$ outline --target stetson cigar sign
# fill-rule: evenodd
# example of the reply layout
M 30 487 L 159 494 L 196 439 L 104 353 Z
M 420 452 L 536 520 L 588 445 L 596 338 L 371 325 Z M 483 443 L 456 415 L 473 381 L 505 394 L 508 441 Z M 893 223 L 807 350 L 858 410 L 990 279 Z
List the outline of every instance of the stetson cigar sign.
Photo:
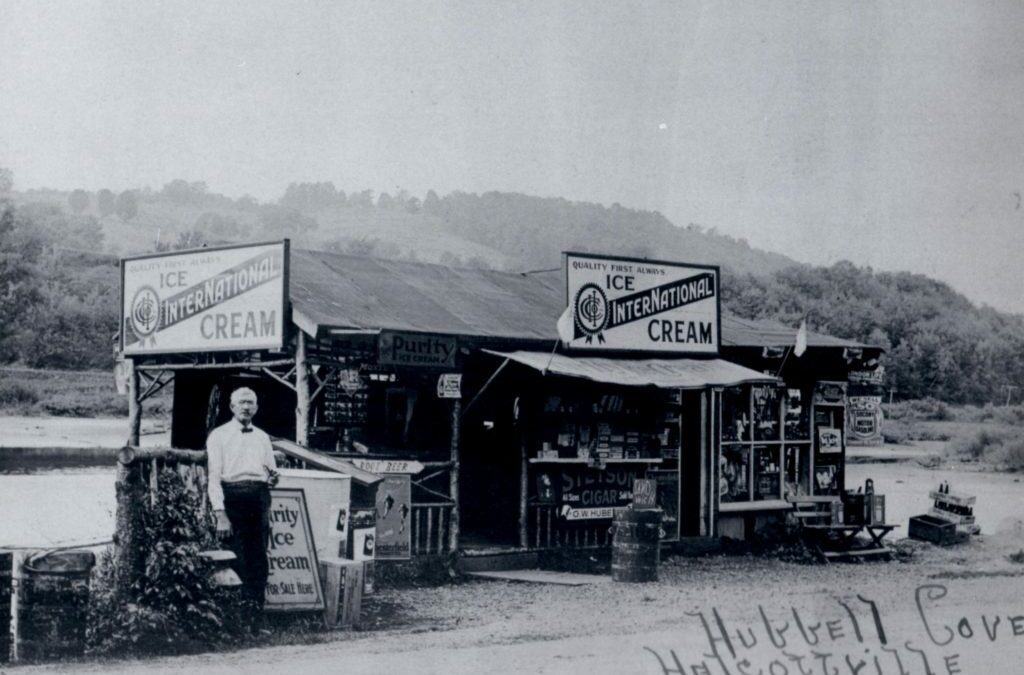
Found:
M 625 258 L 601 257 L 567 252 L 564 257 L 567 285 L 567 310 L 560 324 L 560 337 L 574 350 L 627 350 L 669 352 L 684 354 L 717 355 L 720 341 L 719 298 L 719 270 L 716 266 L 695 265 Z

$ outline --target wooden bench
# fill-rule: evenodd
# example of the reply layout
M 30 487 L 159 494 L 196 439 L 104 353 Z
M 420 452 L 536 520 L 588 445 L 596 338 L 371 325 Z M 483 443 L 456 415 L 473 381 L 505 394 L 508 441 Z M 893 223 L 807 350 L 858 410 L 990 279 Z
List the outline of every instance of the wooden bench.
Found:
M 793 509 L 790 515 L 794 517 L 800 528 L 803 540 L 817 555 L 824 563 L 832 559 L 855 558 L 874 556 L 888 556 L 892 551 L 882 543 L 882 538 L 897 526 L 882 524 L 847 524 L 835 521 L 836 516 L 842 513 L 835 505 L 841 502 L 839 496 L 791 496 L 787 498 Z M 857 536 L 865 532 L 872 540 L 870 545 L 865 546 L 857 540 Z
M 836 496 L 805 496 L 787 496 L 786 501 L 790 503 L 792 510 L 790 514 L 801 525 L 829 525 L 834 524 L 833 519 L 836 512 L 834 505 L 842 500 Z

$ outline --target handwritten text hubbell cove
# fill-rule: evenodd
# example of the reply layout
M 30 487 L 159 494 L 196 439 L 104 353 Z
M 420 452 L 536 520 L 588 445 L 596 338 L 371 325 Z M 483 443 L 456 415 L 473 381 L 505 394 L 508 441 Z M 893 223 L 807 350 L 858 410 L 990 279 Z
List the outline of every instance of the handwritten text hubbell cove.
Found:
M 686 614 L 699 620 L 708 649 L 700 654 L 680 654 L 674 649 L 643 647 L 664 674 L 679 675 L 967 675 L 963 651 L 972 643 L 995 643 L 1024 637 L 1024 614 L 963 616 L 941 604 L 949 590 L 938 583 L 917 586 L 913 598 L 920 629 L 918 638 L 908 640 L 887 632 L 882 614 L 876 602 L 861 595 L 852 600 L 837 599 L 833 609 L 825 619 L 808 616 L 795 608 L 769 611 L 758 605 L 758 619 L 751 625 L 731 621 L 716 608 Z

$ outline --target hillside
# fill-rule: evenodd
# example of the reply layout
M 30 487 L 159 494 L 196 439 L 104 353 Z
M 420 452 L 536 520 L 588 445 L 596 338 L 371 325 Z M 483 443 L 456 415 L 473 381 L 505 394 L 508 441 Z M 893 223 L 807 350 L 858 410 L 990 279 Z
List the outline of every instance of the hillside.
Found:
M 885 347 L 886 382 L 899 399 L 932 397 L 955 403 L 1003 402 L 1009 388 L 1024 385 L 1024 317 L 977 307 L 941 281 L 910 273 L 878 273 L 843 261 L 825 269 L 797 264 L 784 256 L 751 249 L 746 243 L 694 226 L 677 228 L 659 213 L 505 193 L 426 195 L 422 201 L 405 193 L 375 195 L 367 190 L 346 194 L 329 183 L 293 184 L 277 203 L 261 204 L 250 198 L 234 200 L 207 192 L 204 184 L 175 181 L 156 192 L 149 189 L 115 194 L 39 190 L 13 194 L 8 206 L 0 205 L 0 316 L 0 362 L 59 368 L 109 367 L 117 316 L 118 279 L 117 256 L 222 243 L 291 238 L 295 245 L 384 258 L 405 258 L 450 265 L 523 271 L 558 268 L 562 249 L 719 264 L 723 269 L 723 308 L 741 317 L 777 319 L 795 327 L 806 315 L 809 328 Z
M 389 258 L 414 258 L 422 261 L 517 271 L 557 267 L 561 250 L 596 251 L 632 256 L 718 264 L 729 269 L 763 275 L 797 264 L 790 257 L 751 248 L 744 242 L 693 225 L 678 228 L 659 213 L 511 193 L 490 192 L 480 196 L 457 192 L 440 198 L 430 193 L 423 202 L 411 196 L 381 194 L 375 200 L 365 192 L 353 192 L 351 199 L 331 187 L 316 198 L 295 196 L 314 184 L 296 184 L 275 204 L 258 204 L 248 198 L 235 201 L 200 190 L 137 191 L 137 212 L 128 220 L 114 213 L 103 214 L 94 195 L 78 215 L 93 218 L 102 226 L 107 250 L 124 256 L 148 252 L 159 245 L 175 245 L 192 235 L 197 242 L 233 242 L 289 235 L 296 246 L 340 250 Z M 15 204 L 47 203 L 67 209 L 72 194 L 46 190 L 15 193 Z

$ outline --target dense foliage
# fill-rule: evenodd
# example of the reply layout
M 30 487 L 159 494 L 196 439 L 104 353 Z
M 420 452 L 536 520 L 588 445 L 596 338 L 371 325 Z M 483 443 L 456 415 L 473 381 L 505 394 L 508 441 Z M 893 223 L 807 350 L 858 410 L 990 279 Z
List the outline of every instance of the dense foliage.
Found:
M 739 316 L 751 318 L 774 318 L 795 326 L 806 312 L 809 326 L 822 332 L 885 347 L 886 383 L 902 399 L 932 398 L 953 403 L 1005 402 L 1008 386 L 1024 384 L 1024 316 L 1002 313 L 987 307 L 978 308 L 945 284 L 921 275 L 906 273 L 881 273 L 842 262 L 828 268 L 792 267 L 765 277 L 726 275 L 723 281 L 723 305 Z
M 67 215 L 57 205 L 35 204 L 16 209 L 9 203 L 0 203 L 0 320 L 0 362 L 19 361 L 34 367 L 61 368 L 84 368 L 107 367 L 111 364 L 113 339 L 117 324 L 119 271 L 117 257 L 102 252 L 103 230 L 92 216 Z
M 598 251 L 624 255 L 710 262 L 723 266 L 723 308 L 745 318 L 775 318 L 795 327 L 806 314 L 811 329 L 885 347 L 888 385 L 899 399 L 931 397 L 948 402 L 980 404 L 1005 400 L 1008 385 L 1024 386 L 1024 317 L 977 307 L 945 284 L 918 274 L 876 272 L 843 261 L 827 268 L 799 265 L 781 255 L 751 249 L 746 243 L 693 224 L 679 229 L 659 213 L 499 192 L 479 195 L 457 192 L 442 197 L 430 190 L 421 201 L 403 190 L 375 195 L 372 190 L 339 190 L 331 183 L 293 183 L 277 203 L 261 204 L 249 196 L 234 200 L 209 192 L 205 182 L 174 180 L 159 191 L 148 189 L 99 193 L 33 191 L 0 200 L 0 361 L 38 367 L 109 368 L 117 325 L 118 280 L 117 253 L 139 253 L 237 241 L 291 237 L 294 244 L 363 255 L 429 260 L 450 265 L 531 270 L 557 268 L 561 250 Z
M 198 651 L 214 645 L 234 642 L 240 638 L 241 622 L 237 620 L 235 602 L 211 583 L 209 565 L 198 555 L 201 550 L 217 548 L 212 535 L 212 525 L 204 520 L 200 494 L 186 486 L 177 472 L 166 468 L 159 474 L 159 488 L 155 501 L 143 500 L 144 510 L 138 514 L 143 526 L 144 573 L 124 592 L 115 576 L 124 572 L 115 567 L 113 557 L 108 551 L 101 558 L 91 597 L 87 638 L 90 651 L 99 654 L 168 654 Z

